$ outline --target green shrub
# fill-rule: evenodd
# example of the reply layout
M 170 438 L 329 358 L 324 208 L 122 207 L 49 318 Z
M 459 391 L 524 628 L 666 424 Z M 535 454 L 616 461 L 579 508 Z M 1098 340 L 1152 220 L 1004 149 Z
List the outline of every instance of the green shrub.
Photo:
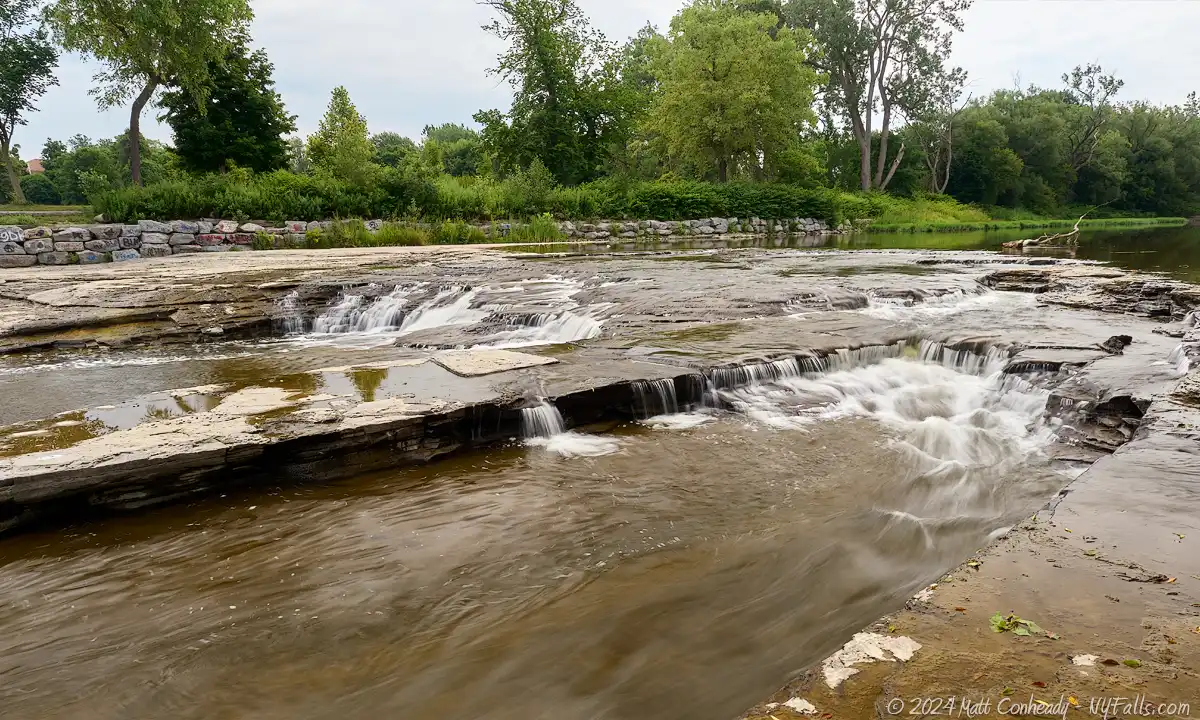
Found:
M 27 175 L 20 179 L 21 188 L 27 202 L 34 204 L 47 205 L 57 205 L 61 203 L 62 199 L 58 190 L 50 178 L 43 173 Z
M 0 217 L 0 225 L 23 226 L 36 226 L 39 224 L 36 217 L 29 215 L 4 215 Z
M 257 232 L 252 242 L 252 248 L 255 250 L 272 250 L 275 246 L 275 239 L 273 235 L 263 232 Z

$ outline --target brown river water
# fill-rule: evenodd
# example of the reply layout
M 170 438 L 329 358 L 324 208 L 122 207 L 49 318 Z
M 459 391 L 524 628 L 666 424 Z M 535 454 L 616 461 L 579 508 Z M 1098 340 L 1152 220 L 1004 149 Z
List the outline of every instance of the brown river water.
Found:
M 415 718 L 728 720 L 767 695 L 796 671 L 826 656 L 849 637 L 1035 510 L 1082 470 L 1047 457 L 1056 423 L 1045 415 L 1049 387 L 1002 378 L 995 358 L 941 359 L 910 352 L 883 358 L 850 358 L 824 373 L 768 378 L 721 390 L 711 403 L 648 421 L 579 429 L 413 468 L 323 485 L 257 488 L 154 511 L 0 539 L 0 717 L 45 720 Z M 995 293 L 922 309 L 884 303 L 862 311 L 925 331 L 1035 327 L 1067 335 L 1103 318 L 1035 309 L 1029 297 Z M 118 398 L 117 376 L 69 358 L 57 370 L 77 378 L 98 401 Z M 159 386 L 180 387 L 218 380 L 192 362 L 144 366 Z M 19 361 L 0 381 L 6 393 L 46 384 L 51 412 L 62 389 Z M 25 394 L 6 421 L 29 419 L 39 401 Z M 229 345 L 227 364 L 260 350 Z

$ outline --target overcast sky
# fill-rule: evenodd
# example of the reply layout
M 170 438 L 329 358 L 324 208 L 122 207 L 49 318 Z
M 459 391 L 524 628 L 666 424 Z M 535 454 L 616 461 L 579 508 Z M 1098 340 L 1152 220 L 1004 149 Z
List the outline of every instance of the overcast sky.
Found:
M 277 86 L 303 134 L 315 130 L 334 86 L 344 84 L 373 131 L 393 130 L 417 139 L 426 123 L 467 122 L 478 109 L 508 108 L 509 86 L 486 74 L 502 46 L 479 28 L 489 20 L 489 10 L 468 0 L 251 0 L 256 16 L 252 34 L 274 62 Z M 977 0 L 965 17 L 966 31 L 956 39 L 954 61 L 968 70 L 971 92 L 978 97 L 998 88 L 1029 85 L 1058 86 L 1060 76 L 1077 64 L 1096 62 L 1127 81 L 1121 99 L 1176 104 L 1200 86 L 1200 44 L 1195 39 L 1200 23 L 1200 0 Z M 99 138 L 117 135 L 128 126 L 128 108 L 99 112 L 88 92 L 96 66 L 73 56 L 63 56 L 58 73 L 60 81 L 39 103 L 40 110 L 16 136 L 26 158 L 37 155 L 47 138 L 65 139 L 77 133 Z M 664 30 L 683 0 L 577 0 L 596 26 L 611 39 L 624 40 L 649 21 Z M 142 127 L 148 136 L 170 142 L 170 130 L 156 121 L 158 109 L 147 108 Z

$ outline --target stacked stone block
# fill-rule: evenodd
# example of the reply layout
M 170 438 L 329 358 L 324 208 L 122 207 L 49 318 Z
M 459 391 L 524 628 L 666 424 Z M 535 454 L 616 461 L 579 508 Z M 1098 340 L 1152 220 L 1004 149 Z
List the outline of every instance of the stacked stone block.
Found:
M 333 223 L 292 221 L 273 226 L 213 219 L 206 220 L 162 222 L 143 220 L 135 224 L 101 224 L 84 227 L 38 227 L 27 229 L 0 225 L 0 269 L 48 265 L 93 264 L 208 252 L 244 251 L 253 249 L 259 236 L 269 237 L 268 247 L 279 249 L 304 248 L 308 232 L 330 228 Z M 845 230 L 831 228 L 824 221 L 807 218 L 776 220 L 725 218 L 708 218 L 682 221 L 602 221 L 586 223 L 562 222 L 559 230 L 570 239 L 595 240 L 690 236 L 722 236 L 730 234 L 795 234 L 814 235 Z M 508 222 L 477 226 L 487 235 L 507 236 L 513 228 Z M 368 231 L 375 232 L 384 226 L 380 219 L 365 222 Z

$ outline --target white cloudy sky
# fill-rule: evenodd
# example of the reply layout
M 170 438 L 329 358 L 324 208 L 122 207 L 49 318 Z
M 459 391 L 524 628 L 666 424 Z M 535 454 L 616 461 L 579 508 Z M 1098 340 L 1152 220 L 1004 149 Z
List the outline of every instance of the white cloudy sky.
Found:
M 508 106 L 508 86 L 485 74 L 500 49 L 499 42 L 479 29 L 489 18 L 488 10 L 468 0 L 251 0 L 257 16 L 252 34 L 275 62 L 277 85 L 303 133 L 314 131 L 333 87 L 343 83 L 374 131 L 393 130 L 416 138 L 426 123 L 467 122 L 476 110 Z M 974 95 L 1019 84 L 1058 85 L 1060 75 L 1077 64 L 1097 62 L 1127 81 L 1122 98 L 1179 104 L 1191 90 L 1200 89 L 1200 46 L 1195 37 L 1200 24 L 1200 0 L 977 0 L 965 17 L 966 31 L 956 41 L 954 61 L 968 70 Z M 87 93 L 96 67 L 74 56 L 64 56 L 59 72 L 60 84 L 40 101 L 40 110 L 16 136 L 27 158 L 37 153 L 47 138 L 63 139 L 78 133 L 96 138 L 117 135 L 128 126 L 128 110 L 98 111 Z M 683 0 L 577 0 L 596 26 L 613 39 L 625 39 L 649 21 L 664 29 Z M 147 116 L 142 125 L 149 136 L 170 141 L 169 129 Z

